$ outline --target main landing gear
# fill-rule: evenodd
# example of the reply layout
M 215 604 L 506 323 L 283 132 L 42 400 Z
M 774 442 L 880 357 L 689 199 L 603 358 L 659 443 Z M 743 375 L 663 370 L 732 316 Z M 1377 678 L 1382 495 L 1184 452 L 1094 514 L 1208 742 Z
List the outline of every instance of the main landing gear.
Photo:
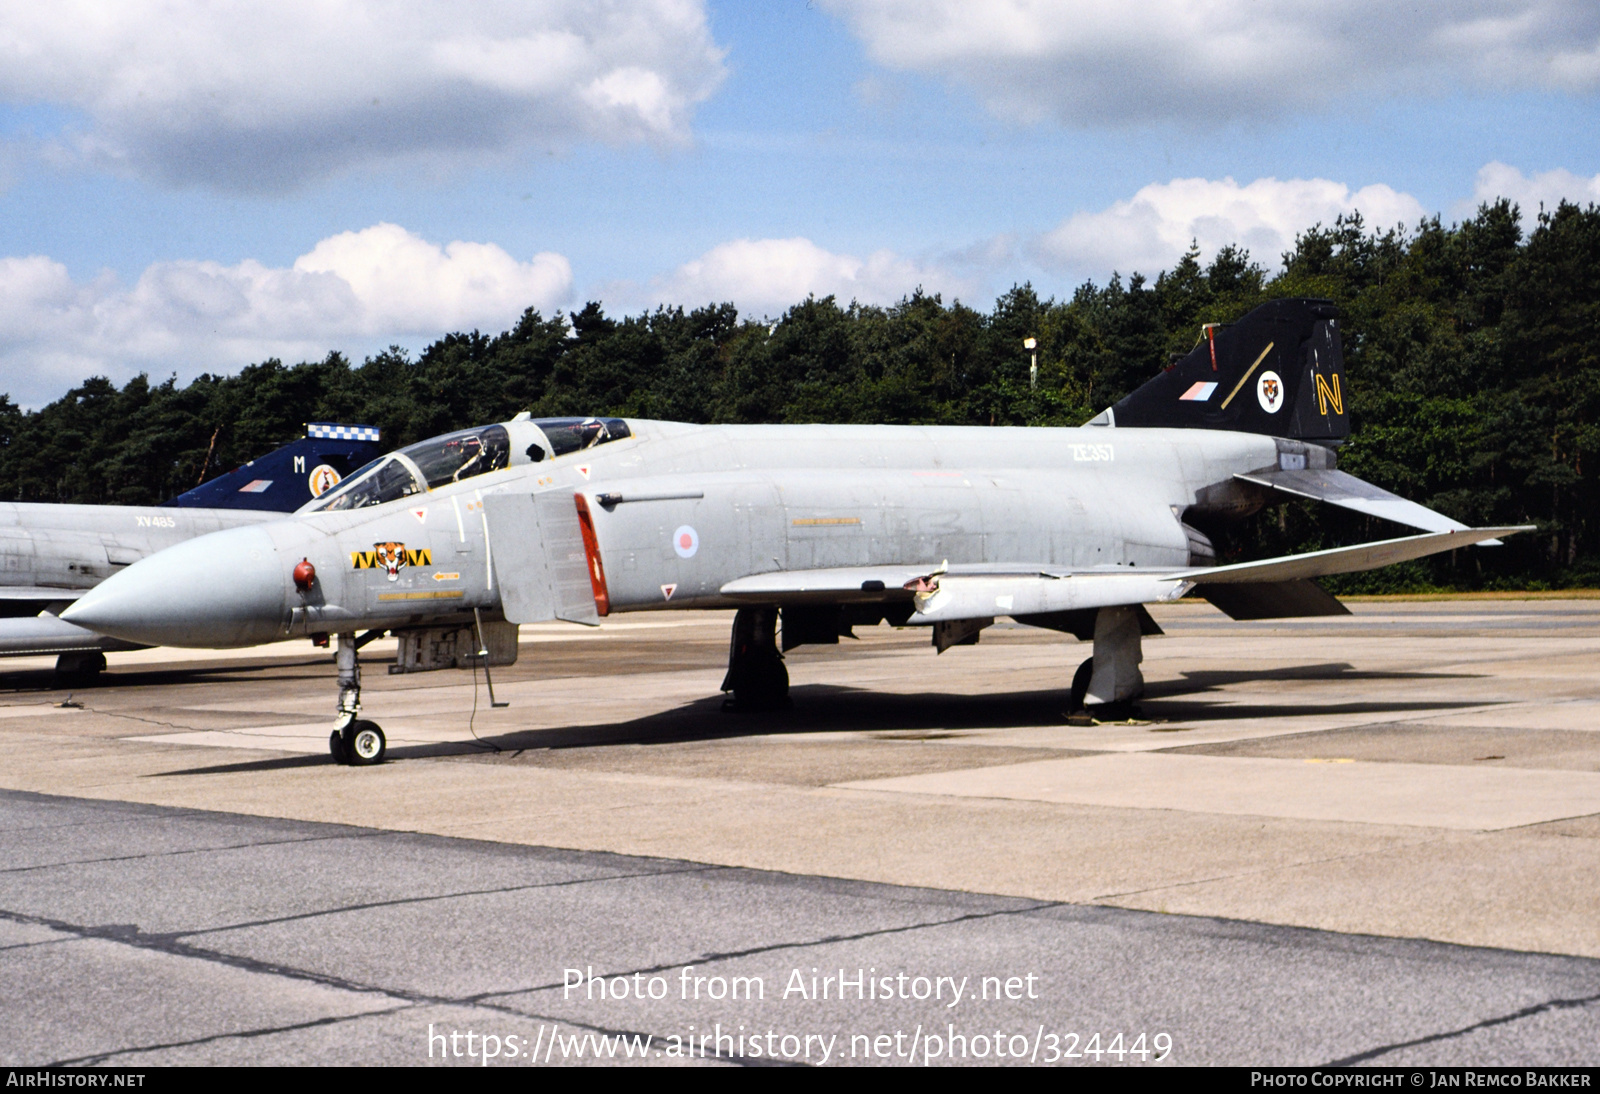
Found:
M 1100 608 L 1096 615 L 1093 635 L 1094 653 L 1078 667 L 1073 679 L 1068 708 L 1069 717 L 1093 715 L 1106 721 L 1130 716 L 1133 711 L 1132 702 L 1143 692 L 1144 682 L 1139 665 L 1142 660 L 1141 618 L 1137 607 L 1120 606 Z
M 732 693 L 732 701 L 725 701 L 724 709 L 745 712 L 777 709 L 788 705 L 789 678 L 776 639 L 778 611 L 775 607 L 739 608 L 733 624 L 728 671 L 720 689 Z
M 337 763 L 358 766 L 372 765 L 382 762 L 386 753 L 386 738 L 380 727 L 374 722 L 358 718 L 360 707 L 360 679 L 359 648 L 384 632 L 375 630 L 358 638 L 353 632 L 338 634 L 336 657 L 339 690 L 338 717 L 329 740 L 330 753 Z
M 84 687 L 93 684 L 101 673 L 107 666 L 106 658 L 103 652 L 96 650 L 63 653 L 59 655 L 54 669 L 55 687 Z

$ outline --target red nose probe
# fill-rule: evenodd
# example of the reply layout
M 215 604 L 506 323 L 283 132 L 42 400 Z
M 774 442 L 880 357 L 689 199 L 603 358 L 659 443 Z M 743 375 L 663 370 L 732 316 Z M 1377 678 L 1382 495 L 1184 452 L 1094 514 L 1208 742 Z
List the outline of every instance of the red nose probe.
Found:
M 301 593 L 308 593 L 315 581 L 316 573 L 314 566 L 307 558 L 303 558 L 296 566 L 293 571 L 293 580 L 296 587 Z

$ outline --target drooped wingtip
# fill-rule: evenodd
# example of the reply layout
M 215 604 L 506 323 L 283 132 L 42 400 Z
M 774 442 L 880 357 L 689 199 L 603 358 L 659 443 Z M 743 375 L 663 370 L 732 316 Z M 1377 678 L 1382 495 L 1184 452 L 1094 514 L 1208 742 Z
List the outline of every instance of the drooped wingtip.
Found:
M 1495 533 L 1495 538 L 1486 539 L 1477 541 L 1476 546 L 1503 546 L 1503 540 L 1498 537 L 1537 530 L 1537 525 L 1521 525 L 1494 528 L 1476 529 L 1470 530 L 1476 532 L 1491 532 Z

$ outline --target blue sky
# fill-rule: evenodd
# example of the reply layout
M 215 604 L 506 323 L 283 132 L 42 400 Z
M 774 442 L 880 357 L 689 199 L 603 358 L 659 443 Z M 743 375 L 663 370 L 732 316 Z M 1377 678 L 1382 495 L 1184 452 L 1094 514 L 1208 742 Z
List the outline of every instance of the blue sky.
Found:
M 243 1 L 220 10 L 188 0 L 49 8 L 0 1 L 0 350 L 0 389 L 35 407 L 90 375 L 225 373 L 272 355 L 295 361 L 339 349 L 357 357 L 394 342 L 414 350 L 453 328 L 505 329 L 530 304 L 548 313 L 598 298 L 613 312 L 731 299 L 749 314 L 774 316 L 809 292 L 888 304 L 919 286 L 982 306 L 1019 280 L 1058 296 L 1115 270 L 1157 272 L 1196 238 L 1205 252 L 1238 241 L 1270 268 L 1298 230 L 1355 208 L 1378 224 L 1467 215 L 1482 198 L 1503 194 L 1524 204 L 1600 200 L 1600 12 L 1590 0 L 1479 0 L 1398 6 L 1366 0 L 1150 0 L 823 0 L 742 4 L 685 0 L 485 0 L 449 8 L 362 0 L 341 6 Z

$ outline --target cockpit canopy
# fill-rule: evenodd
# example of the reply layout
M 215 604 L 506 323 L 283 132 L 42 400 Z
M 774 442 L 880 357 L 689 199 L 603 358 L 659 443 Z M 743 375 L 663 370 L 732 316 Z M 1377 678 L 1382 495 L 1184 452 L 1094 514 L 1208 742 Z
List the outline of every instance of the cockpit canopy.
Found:
M 386 503 L 517 464 L 532 463 L 568 454 L 631 435 L 625 420 L 613 418 L 520 419 L 458 431 L 425 440 L 379 458 L 349 476 L 340 487 L 303 507 L 299 512 L 330 512 L 356 509 Z
M 534 419 L 531 423 L 539 428 L 548 442 L 549 454 L 557 457 L 629 436 L 630 432 L 626 422 L 620 418 L 562 418 Z M 525 452 L 534 463 L 542 458 L 531 447 Z

